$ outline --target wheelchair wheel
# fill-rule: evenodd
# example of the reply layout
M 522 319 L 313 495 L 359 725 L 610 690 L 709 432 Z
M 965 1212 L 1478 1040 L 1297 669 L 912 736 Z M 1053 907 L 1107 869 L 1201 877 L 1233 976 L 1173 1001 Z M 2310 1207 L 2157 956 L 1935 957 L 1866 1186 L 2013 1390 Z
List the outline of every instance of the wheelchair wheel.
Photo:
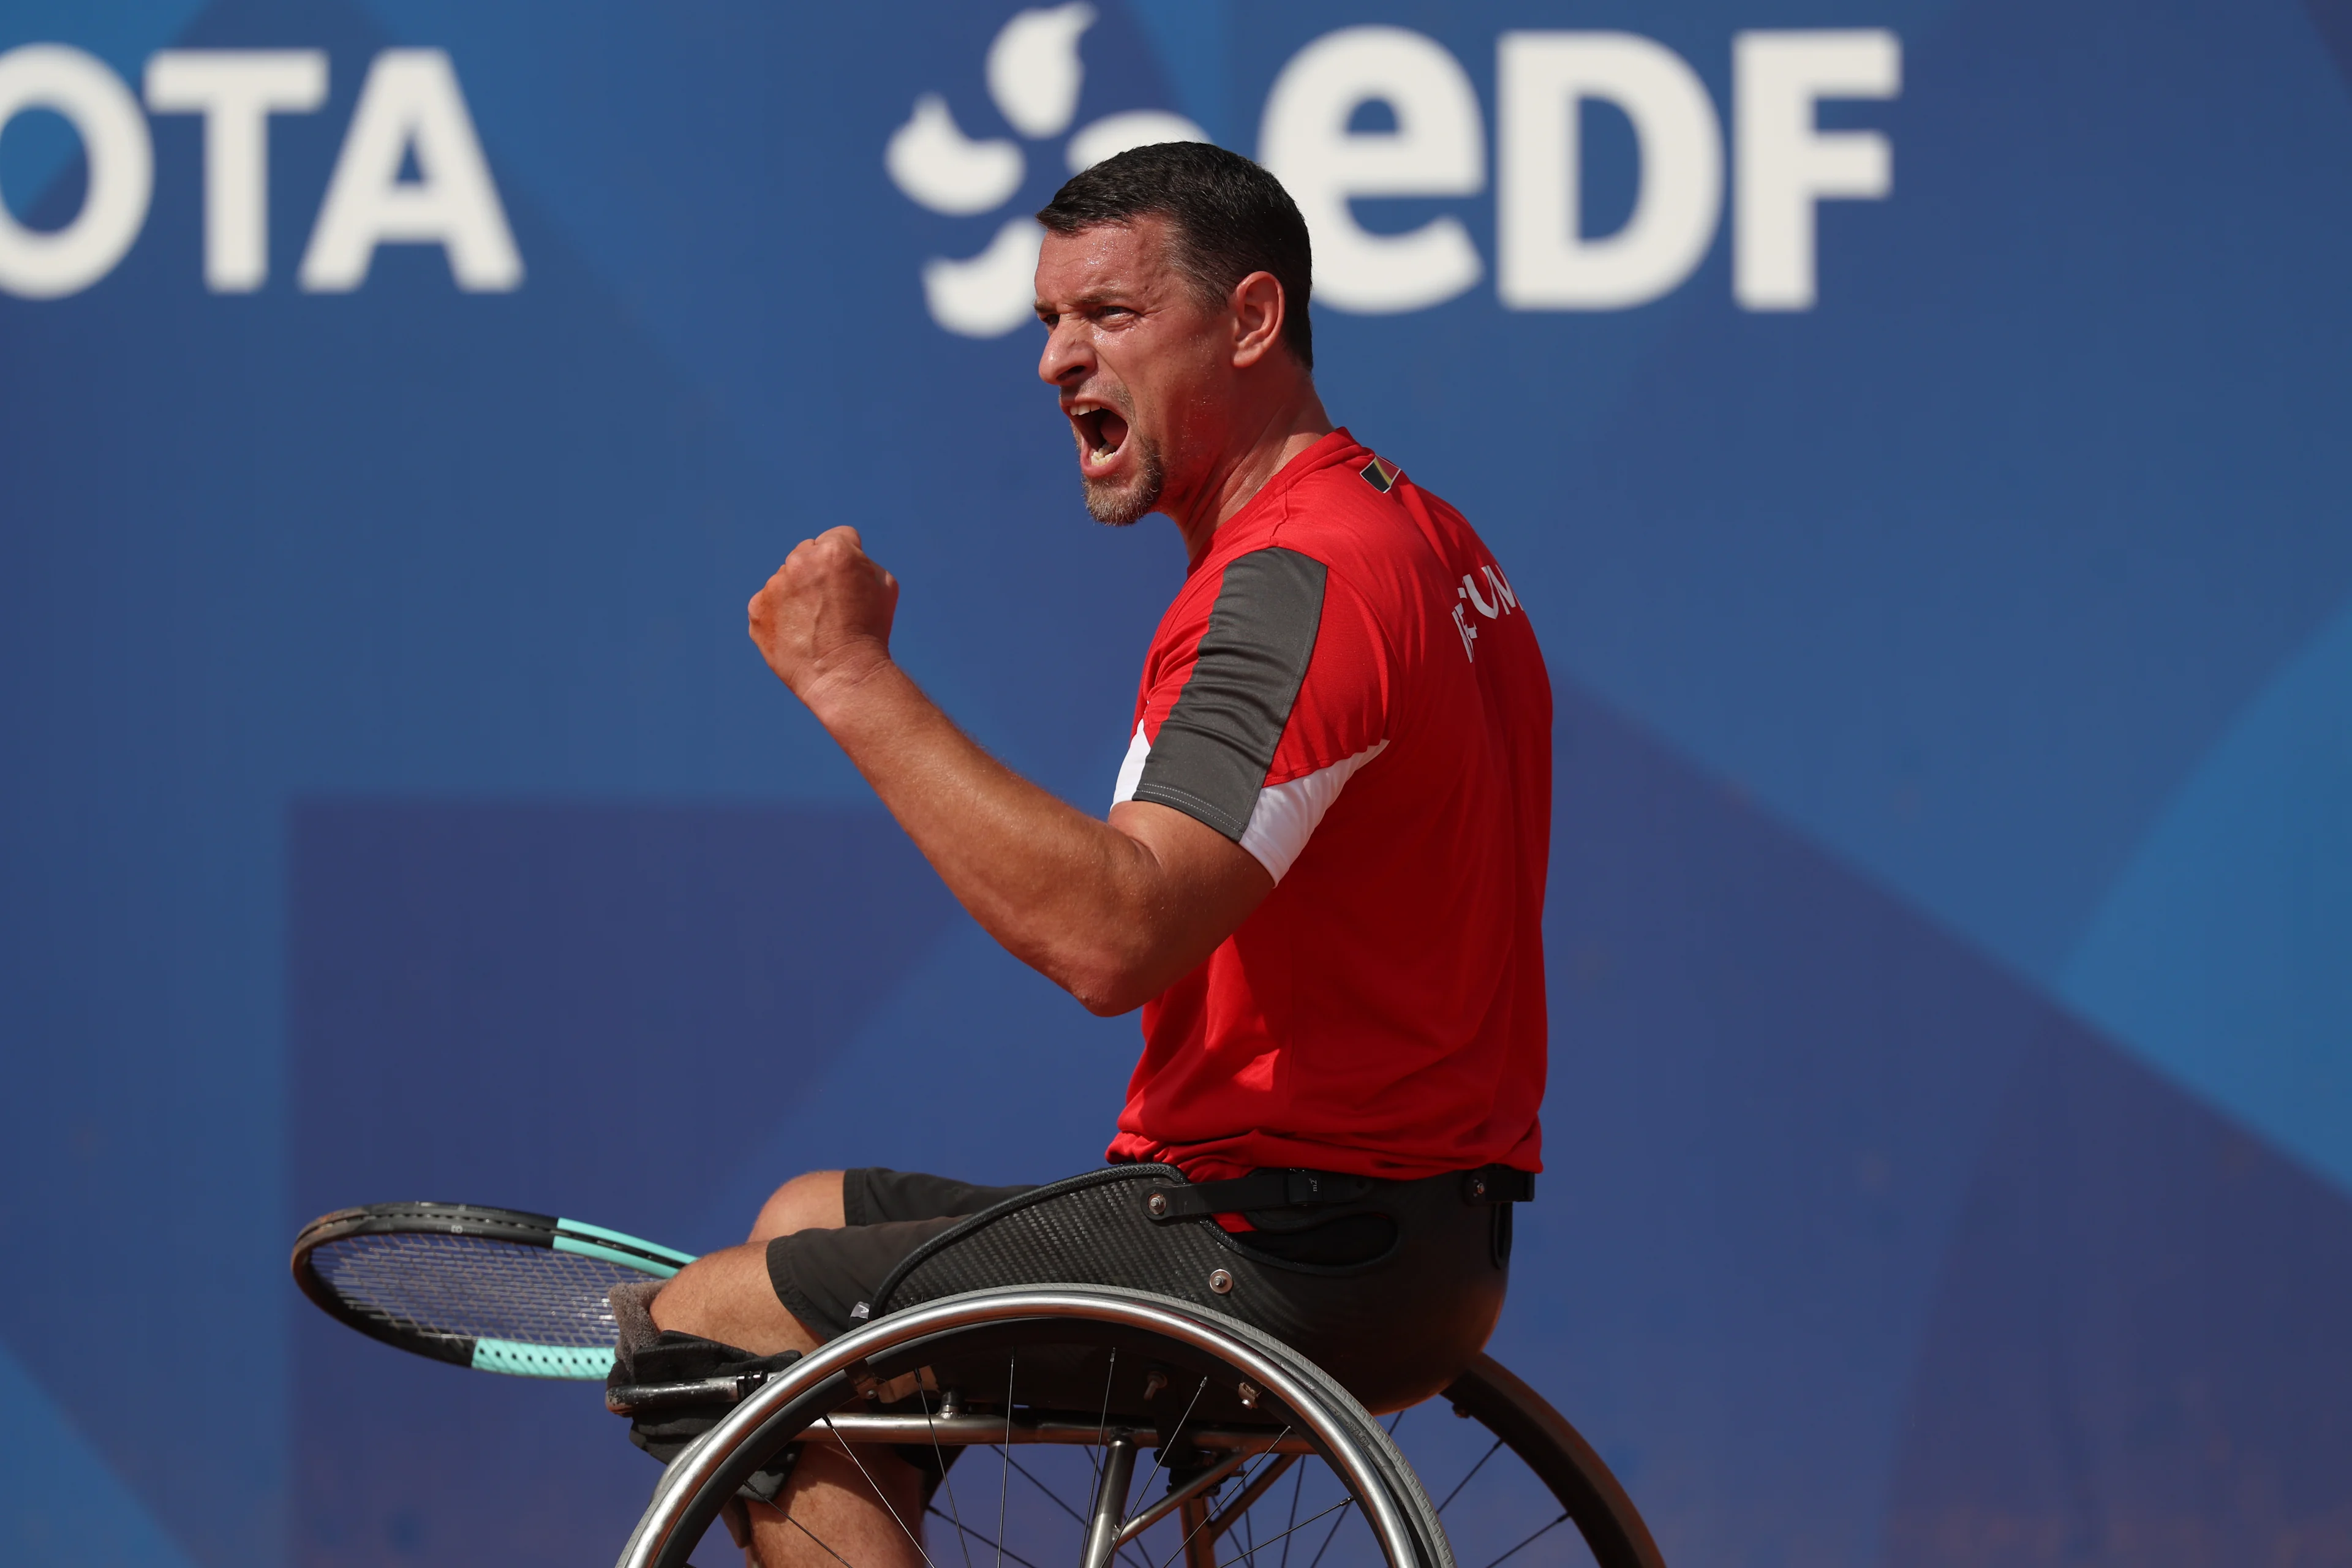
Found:
M 1484 1354 L 1439 1396 L 1380 1421 L 1430 1499 L 1459 1568 L 1662 1568 L 1664 1561 L 1634 1505 L 1597 1452 L 1538 1392 Z M 1294 1520 L 1317 1516 L 1338 1495 L 1317 1466 L 1302 1465 L 1236 1522 L 1221 1560 L 1230 1568 L 1256 1542 L 1281 1533 Z M 1371 1561 L 1371 1544 L 1354 1520 L 1343 1518 L 1327 1542 L 1318 1533 L 1305 1559 L 1326 1568 Z M 1250 1561 L 1276 1568 L 1280 1548 Z
M 1309 1363 L 1248 1327 L 1175 1299 L 1097 1288 L 1025 1287 L 972 1292 L 901 1310 L 822 1348 L 755 1393 L 670 1466 L 620 1560 L 621 1568 L 678 1568 L 739 1485 L 792 1442 L 844 1442 L 934 1454 L 946 1472 L 923 1521 L 900 1521 L 933 1568 L 1009 1563 L 1014 1568 L 1454 1568 L 1447 1531 L 1479 1548 L 1465 1565 L 1581 1562 L 1580 1534 L 1604 1568 L 1655 1568 L 1656 1552 L 1597 1458 L 1540 1399 L 1491 1363 L 1475 1367 L 1439 1399 L 1381 1423 Z M 1396 1428 L 1425 1463 L 1444 1463 L 1444 1521 L 1389 1432 Z M 1609 1524 L 1618 1505 L 1631 1531 Z

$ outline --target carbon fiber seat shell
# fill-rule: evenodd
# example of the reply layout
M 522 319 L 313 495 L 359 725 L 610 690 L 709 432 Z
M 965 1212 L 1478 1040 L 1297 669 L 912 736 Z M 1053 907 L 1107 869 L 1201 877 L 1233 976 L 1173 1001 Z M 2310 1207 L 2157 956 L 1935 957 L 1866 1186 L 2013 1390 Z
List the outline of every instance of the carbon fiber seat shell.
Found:
M 1145 1205 L 1150 1189 L 1186 1182 L 1173 1165 L 1132 1163 L 1090 1172 L 1038 1188 L 973 1216 L 911 1253 L 877 1291 L 876 1316 L 963 1292 L 1011 1285 L 1107 1286 L 1172 1297 L 1268 1333 L 1314 1361 L 1373 1411 L 1399 1408 L 1436 1394 L 1461 1373 L 1481 1349 L 1500 1310 L 1508 1275 L 1491 1247 L 1491 1212 L 1465 1205 L 1451 1182 L 1385 1183 L 1361 1205 L 1394 1218 L 1397 1238 L 1385 1253 L 1363 1263 L 1340 1268 L 1285 1261 L 1240 1245 L 1212 1218 L 1154 1221 Z M 1091 1408 L 1093 1396 L 1073 1388 L 1072 1408 Z

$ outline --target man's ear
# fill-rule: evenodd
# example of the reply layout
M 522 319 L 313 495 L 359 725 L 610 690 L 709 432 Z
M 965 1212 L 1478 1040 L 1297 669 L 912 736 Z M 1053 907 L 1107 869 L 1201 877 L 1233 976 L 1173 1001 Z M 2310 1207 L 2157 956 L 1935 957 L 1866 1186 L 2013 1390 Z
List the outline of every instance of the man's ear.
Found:
M 1282 285 L 1272 274 L 1262 270 L 1248 274 L 1234 286 L 1229 300 L 1234 332 L 1233 363 L 1237 369 L 1255 365 L 1280 344 L 1286 304 Z

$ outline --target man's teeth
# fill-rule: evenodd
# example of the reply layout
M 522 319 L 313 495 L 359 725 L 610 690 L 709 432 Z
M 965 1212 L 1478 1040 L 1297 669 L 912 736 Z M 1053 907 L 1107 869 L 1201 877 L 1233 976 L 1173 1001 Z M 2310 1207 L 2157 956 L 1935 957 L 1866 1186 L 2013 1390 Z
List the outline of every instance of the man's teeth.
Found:
M 1107 460 L 1118 449 L 1119 443 L 1109 440 L 1100 428 L 1102 417 L 1108 415 L 1108 410 L 1087 407 L 1076 416 L 1083 422 L 1096 424 L 1092 440 L 1087 443 L 1087 450 L 1092 458 L 1098 461 Z

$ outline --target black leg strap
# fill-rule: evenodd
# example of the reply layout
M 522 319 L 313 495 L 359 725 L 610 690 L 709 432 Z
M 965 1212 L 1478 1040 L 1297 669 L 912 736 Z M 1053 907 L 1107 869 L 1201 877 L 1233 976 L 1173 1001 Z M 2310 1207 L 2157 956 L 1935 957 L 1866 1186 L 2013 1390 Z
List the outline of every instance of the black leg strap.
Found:
M 1232 1180 L 1150 1187 L 1145 1196 L 1146 1212 L 1153 1221 L 1171 1222 L 1219 1214 L 1312 1209 L 1360 1203 L 1380 1184 L 1370 1177 L 1312 1170 L 1265 1168 Z M 1533 1200 L 1534 1173 L 1495 1164 L 1459 1173 L 1463 1202 L 1476 1206 Z

